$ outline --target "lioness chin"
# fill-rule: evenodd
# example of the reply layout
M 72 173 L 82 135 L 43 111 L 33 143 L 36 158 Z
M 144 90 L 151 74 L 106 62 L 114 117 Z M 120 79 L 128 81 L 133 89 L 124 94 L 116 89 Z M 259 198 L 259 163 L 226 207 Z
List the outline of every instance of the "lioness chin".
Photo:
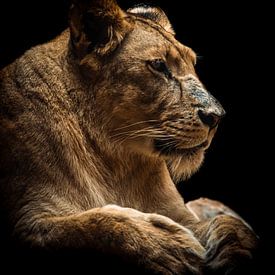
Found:
M 195 72 L 196 55 L 193 51 L 176 40 L 174 31 L 164 12 L 158 8 L 139 5 L 124 12 L 114 0 L 73 0 L 69 16 L 69 28 L 54 40 L 31 49 L 13 63 L 0 72 L 0 175 L 1 205 L 7 214 L 15 238 L 26 245 L 52 250 L 82 248 L 119 255 L 154 272 L 166 274 L 201 274 L 205 272 L 222 272 L 227 274 L 242 260 L 251 258 L 256 242 L 255 234 L 237 217 L 218 213 L 231 214 L 230 210 L 219 210 L 212 201 L 196 202 L 186 207 L 173 182 L 187 178 L 198 169 L 211 142 L 224 111 L 219 103 L 205 88 L 199 80 Z

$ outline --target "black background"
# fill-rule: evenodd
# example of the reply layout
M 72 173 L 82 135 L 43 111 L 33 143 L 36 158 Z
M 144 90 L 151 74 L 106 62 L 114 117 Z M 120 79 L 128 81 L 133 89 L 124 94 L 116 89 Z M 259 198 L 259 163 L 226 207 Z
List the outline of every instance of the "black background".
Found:
M 272 185 L 272 178 L 267 176 L 269 168 L 267 157 L 271 155 L 272 145 L 269 133 L 273 127 L 267 120 L 269 110 L 267 106 L 269 99 L 264 84 L 267 70 L 262 62 L 268 55 L 263 23 L 267 16 L 263 11 L 263 6 L 257 6 L 252 4 L 240 6 L 236 1 L 194 1 L 190 3 L 186 1 L 148 1 L 146 2 L 162 7 L 166 12 L 176 31 L 178 39 L 183 43 L 193 48 L 200 57 L 197 67 L 198 74 L 205 85 L 223 105 L 228 113 L 219 128 L 218 132 L 208 153 L 204 164 L 200 171 L 187 182 L 180 184 L 179 188 L 186 200 L 194 199 L 202 196 L 220 200 L 228 205 L 244 217 L 253 227 L 262 240 L 262 248 L 261 253 L 262 264 L 266 265 L 267 243 L 271 244 L 267 230 L 271 226 L 269 210 L 272 201 L 268 201 L 268 185 Z M 2 67 L 12 61 L 33 45 L 45 42 L 54 37 L 67 27 L 67 11 L 69 7 L 69 1 L 51 1 L 47 0 L 34 1 L 27 0 L 23 1 L 2 1 L 0 22 L 1 30 L 0 57 L 0 66 Z M 124 1 L 119 1 L 122 7 L 127 8 L 141 1 Z

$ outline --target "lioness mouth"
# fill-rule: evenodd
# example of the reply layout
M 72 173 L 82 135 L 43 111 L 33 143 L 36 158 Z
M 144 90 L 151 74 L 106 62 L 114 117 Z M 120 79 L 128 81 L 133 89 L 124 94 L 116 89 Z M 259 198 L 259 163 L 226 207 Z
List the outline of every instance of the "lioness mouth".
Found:
M 208 141 L 206 141 L 202 143 L 199 145 L 189 148 L 180 148 L 178 147 L 178 143 L 177 141 L 172 139 L 166 140 L 155 139 L 154 142 L 154 146 L 156 151 L 157 151 L 163 155 L 180 155 L 187 156 L 192 155 L 198 152 L 198 150 L 205 148 L 208 146 Z

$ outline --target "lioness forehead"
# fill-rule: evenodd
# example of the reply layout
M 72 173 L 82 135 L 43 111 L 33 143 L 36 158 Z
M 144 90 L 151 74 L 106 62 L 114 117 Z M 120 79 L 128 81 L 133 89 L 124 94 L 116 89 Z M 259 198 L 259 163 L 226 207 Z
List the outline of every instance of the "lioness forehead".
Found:
M 136 26 L 128 36 L 123 44 L 124 53 L 126 54 L 127 58 L 131 57 L 144 60 L 150 58 L 159 58 L 165 60 L 170 60 L 176 63 L 183 63 L 181 62 L 189 63 L 193 65 L 196 63 L 196 55 L 193 50 L 186 46 L 182 44 L 172 35 L 168 33 L 161 29 L 155 28 L 155 26 L 147 22 L 137 21 Z
M 151 35 L 144 36 L 144 32 L 139 38 L 139 35 L 135 33 L 138 37 L 138 41 L 144 41 L 144 37 L 146 37 L 146 42 L 147 46 L 153 48 L 157 46 L 159 52 L 162 52 L 162 55 L 168 56 L 178 62 L 179 62 L 179 57 L 189 61 L 193 64 L 197 63 L 196 62 L 196 55 L 194 51 L 190 48 L 184 45 L 175 39 L 175 33 L 169 20 L 164 12 L 159 8 L 149 6 L 145 5 L 138 5 L 128 10 L 129 13 L 136 15 L 135 21 L 138 26 L 142 28 L 139 29 L 145 28 L 149 32 L 157 32 L 160 34 L 158 36 L 163 38 L 162 41 L 161 48 L 154 37 Z

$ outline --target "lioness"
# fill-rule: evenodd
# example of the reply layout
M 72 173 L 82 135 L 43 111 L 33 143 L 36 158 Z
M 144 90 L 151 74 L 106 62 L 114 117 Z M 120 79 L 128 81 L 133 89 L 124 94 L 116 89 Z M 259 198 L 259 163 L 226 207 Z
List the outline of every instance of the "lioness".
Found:
M 201 215 L 196 204 L 185 205 L 173 182 L 187 178 L 199 168 L 224 112 L 223 108 L 213 96 L 209 94 L 199 80 L 195 72 L 196 55 L 193 51 L 176 40 L 174 32 L 164 12 L 158 8 L 139 5 L 124 12 L 114 0 L 74 0 L 70 12 L 69 21 L 70 27 L 54 40 L 33 48 L 0 73 L 0 133 L 1 205 L 8 215 L 15 239 L 30 246 L 54 250 L 69 248 L 83 248 L 121 256 L 154 272 L 166 274 L 192 273 L 197 274 L 212 270 L 227 273 L 244 258 L 250 258 L 256 243 L 255 235 L 240 219 L 227 215 Z

